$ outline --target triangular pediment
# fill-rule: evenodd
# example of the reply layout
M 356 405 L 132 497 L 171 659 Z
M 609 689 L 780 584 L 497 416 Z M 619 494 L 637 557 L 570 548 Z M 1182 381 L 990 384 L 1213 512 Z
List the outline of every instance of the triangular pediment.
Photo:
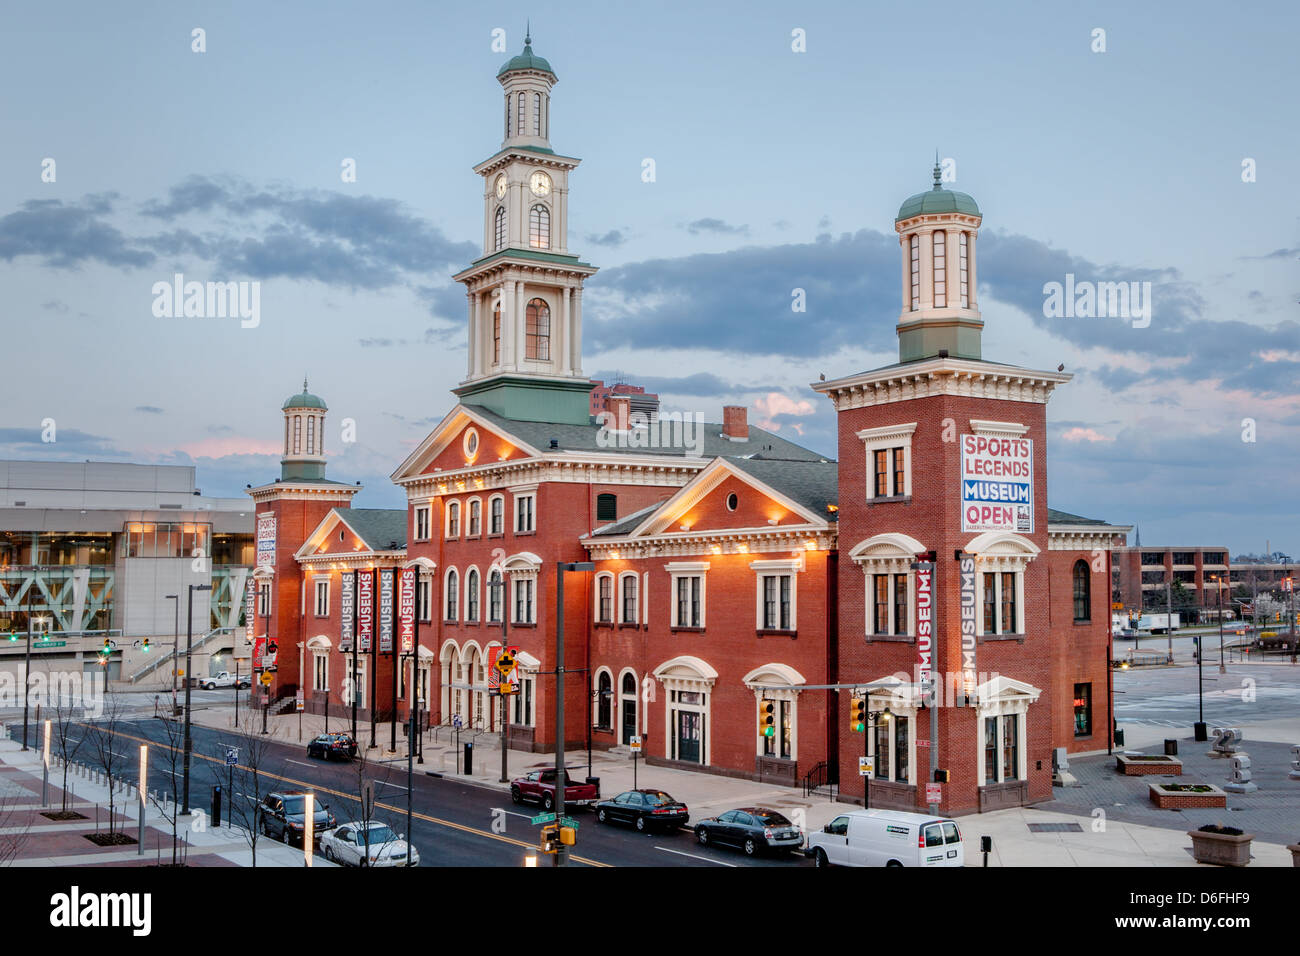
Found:
M 539 456 L 539 450 L 494 424 L 469 406 L 457 405 L 428 435 L 390 477 L 396 483 L 441 471 L 448 472 L 493 462 Z

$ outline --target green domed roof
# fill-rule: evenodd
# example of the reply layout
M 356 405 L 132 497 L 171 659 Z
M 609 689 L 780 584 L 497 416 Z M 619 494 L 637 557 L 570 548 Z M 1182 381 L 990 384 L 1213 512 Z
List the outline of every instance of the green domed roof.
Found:
M 327 410 L 327 405 L 323 399 L 308 392 L 307 380 L 304 379 L 303 391 L 299 394 L 291 396 L 283 403 L 282 410 L 293 408 L 316 408 Z
M 555 76 L 547 60 L 532 53 L 530 35 L 526 40 L 523 53 L 514 57 L 501 67 L 496 76 L 500 77 L 512 71 L 525 70 L 536 70 Z
M 931 190 L 913 195 L 903 202 L 896 217 L 896 223 L 918 215 L 952 213 L 959 213 L 977 216 L 982 216 L 977 204 L 971 196 L 965 193 L 946 189 L 941 186 L 941 171 L 938 164 L 934 167 L 934 184 Z

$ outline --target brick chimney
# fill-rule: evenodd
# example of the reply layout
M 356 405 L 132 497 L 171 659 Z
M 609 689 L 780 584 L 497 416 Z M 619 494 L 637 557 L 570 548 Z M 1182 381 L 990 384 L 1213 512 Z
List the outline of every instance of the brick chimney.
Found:
M 733 441 L 747 441 L 749 436 L 747 420 L 747 408 L 743 406 L 723 406 L 724 420 L 722 434 L 724 438 Z
M 607 409 L 610 414 L 606 426 L 610 430 L 623 432 L 629 430 L 629 425 L 631 402 L 631 397 L 610 395 L 607 400 Z

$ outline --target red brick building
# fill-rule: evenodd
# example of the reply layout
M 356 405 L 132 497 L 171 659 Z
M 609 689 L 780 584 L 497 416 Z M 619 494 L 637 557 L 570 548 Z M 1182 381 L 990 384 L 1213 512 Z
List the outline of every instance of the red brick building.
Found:
M 309 707 L 346 715 L 353 689 L 381 715 L 423 699 L 429 721 L 498 730 L 501 713 L 489 665 L 494 645 L 518 647 L 519 691 L 507 699 L 510 746 L 530 751 L 554 748 L 557 670 L 564 669 L 566 746 L 624 747 L 639 736 L 647 761 L 787 783 L 838 781 L 844 799 L 862 799 L 857 759 L 866 747 L 873 759 L 871 805 L 923 807 L 932 754 L 950 775 L 940 801 L 943 812 L 958 813 L 1050 799 L 1051 750 L 1104 750 L 1112 724 L 1108 681 L 1110 549 L 1128 529 L 1047 509 L 1046 402 L 1069 375 L 1011 367 L 982 359 L 974 251 L 981 216 L 972 198 L 939 187 L 907 200 L 896 221 L 904 265 L 899 364 L 814 385 L 834 403 L 840 421 L 837 461 L 749 424 L 744 407 L 727 407 L 720 425 L 664 414 L 650 424 L 633 415 L 629 395 L 607 396 L 607 416 L 591 415 L 592 382 L 582 374 L 582 288 L 595 268 L 567 251 L 569 175 L 579 163 L 549 147 L 549 98 L 555 75 L 528 47 L 498 74 L 507 97 L 503 146 L 474 169 L 484 178 L 484 254 L 455 277 L 467 287 L 469 355 L 456 404 L 392 475 L 409 497 L 405 511 L 350 510 L 355 487 L 324 480 L 321 435 L 325 404 L 305 392 L 286 403 L 286 453 L 281 479 L 252 490 L 259 516 L 275 517 L 271 631 L 281 636 L 277 695 L 305 688 Z M 418 566 L 418 641 L 393 681 L 393 656 L 372 651 L 354 679 L 338 643 L 353 631 L 341 601 L 350 573 L 382 575 Z M 563 574 L 565 657 L 557 660 L 557 563 L 587 562 L 596 570 Z M 875 722 L 865 734 L 849 726 L 849 699 L 864 694 Z M 927 706 L 926 669 L 940 685 L 938 707 Z

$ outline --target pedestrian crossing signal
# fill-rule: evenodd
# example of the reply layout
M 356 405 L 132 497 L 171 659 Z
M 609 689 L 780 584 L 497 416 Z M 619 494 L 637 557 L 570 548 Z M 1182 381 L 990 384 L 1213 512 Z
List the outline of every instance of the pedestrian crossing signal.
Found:
M 866 698 L 851 698 L 851 728 L 853 732 L 864 732 L 866 728 L 867 717 L 866 706 Z
M 773 701 L 764 699 L 760 701 L 759 710 L 759 729 L 760 735 L 768 738 L 775 736 L 775 720 L 774 715 L 775 709 Z

